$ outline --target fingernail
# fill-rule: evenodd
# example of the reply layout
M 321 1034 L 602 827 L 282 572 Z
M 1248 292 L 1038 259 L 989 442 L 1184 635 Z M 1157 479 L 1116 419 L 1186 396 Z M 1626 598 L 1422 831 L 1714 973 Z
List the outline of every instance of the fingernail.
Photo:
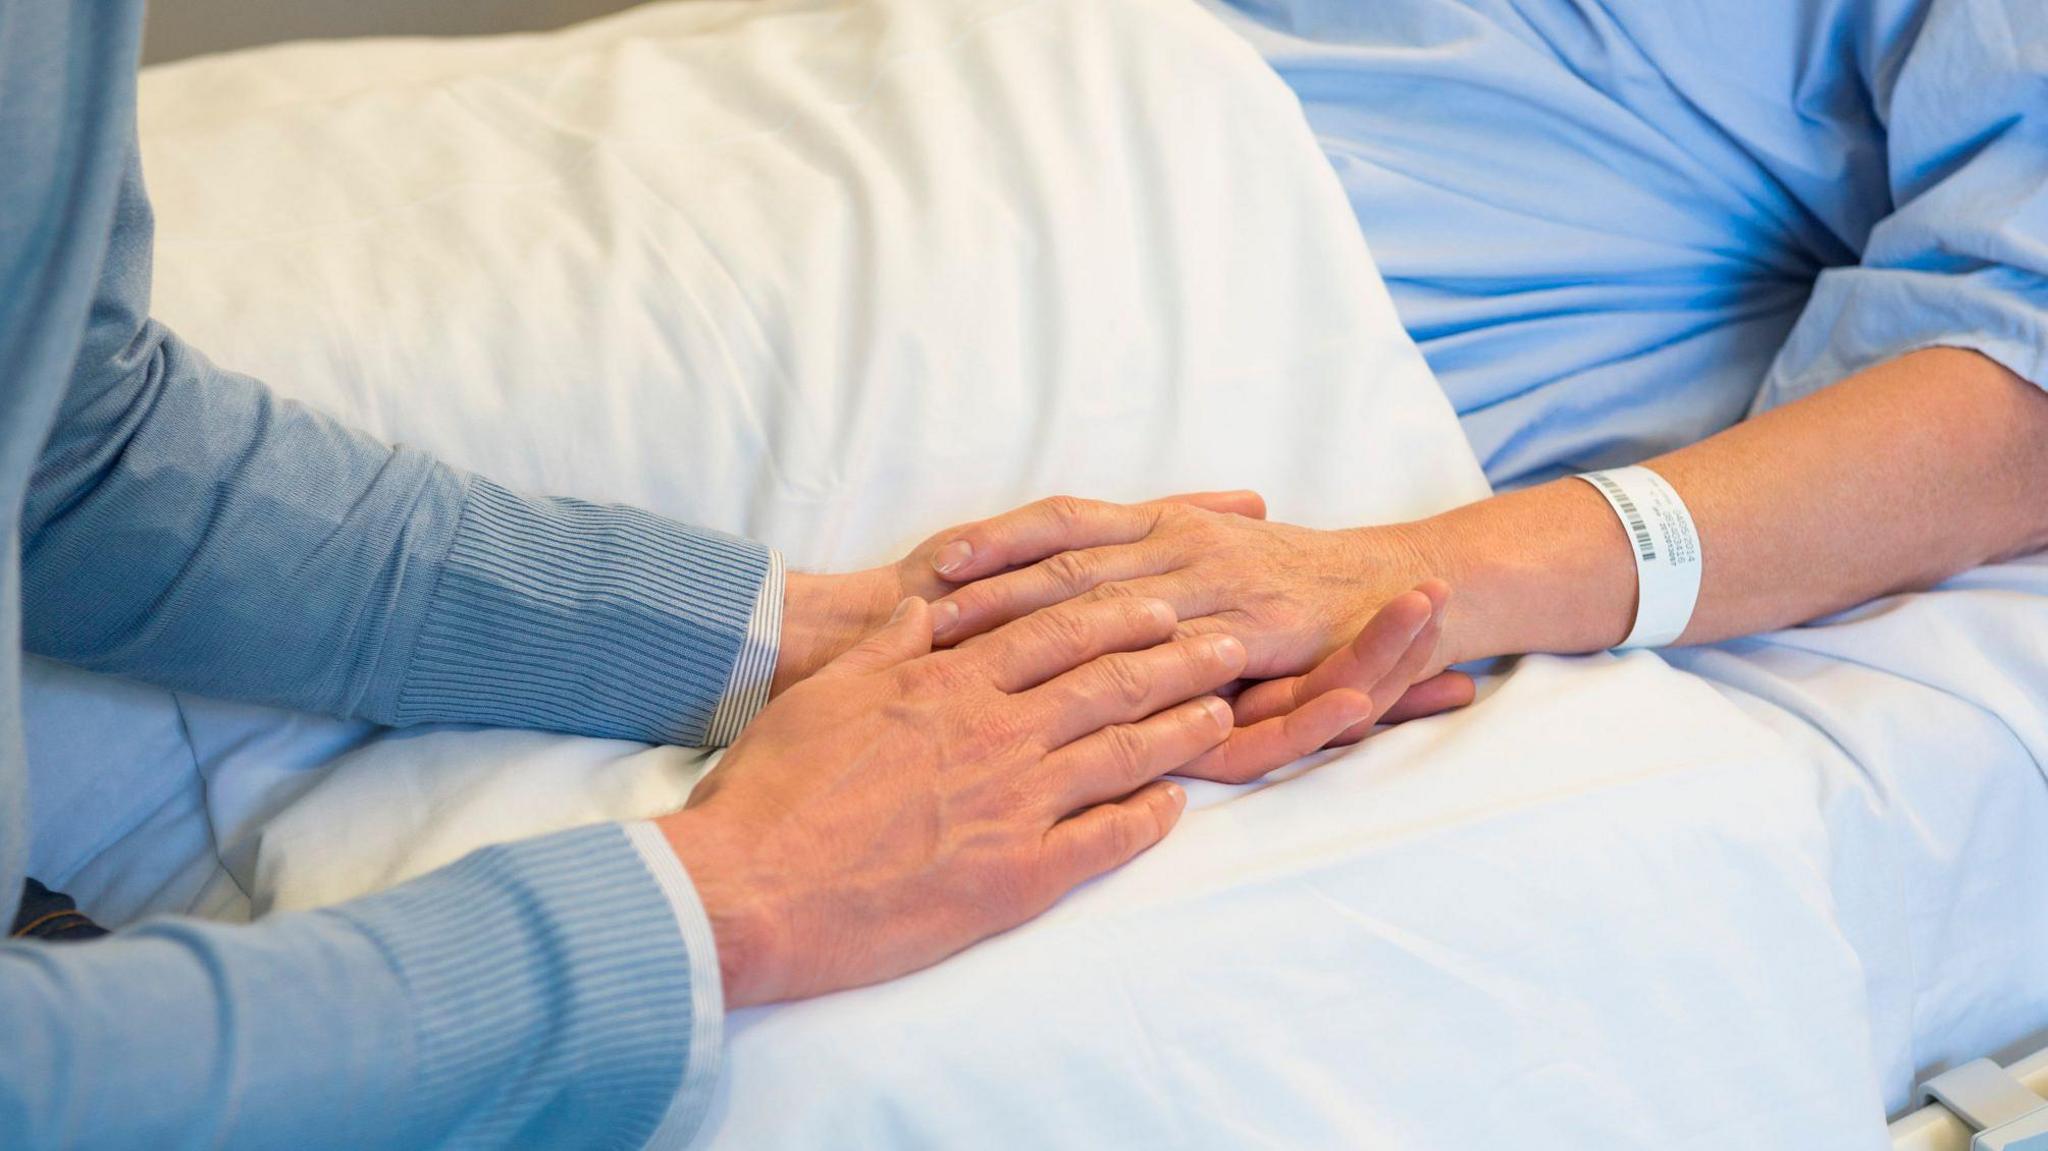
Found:
M 955 540 L 945 544 L 936 551 L 932 559 L 933 566 L 940 574 L 950 574 L 964 568 L 973 556 L 972 544 L 964 540 Z
M 917 597 L 906 597 L 897 605 L 888 622 L 893 624 L 903 619 L 913 603 L 917 601 Z
M 940 601 L 932 604 L 933 632 L 935 637 L 943 635 L 948 632 L 958 623 L 960 612 L 958 605 L 950 601 Z
M 1209 643 L 1210 652 L 1215 661 L 1221 664 L 1241 663 L 1245 657 L 1245 649 L 1243 643 L 1234 636 L 1226 635 L 1217 635 L 1210 638 Z
M 1209 697 L 1203 701 L 1203 708 L 1210 719 L 1219 726 L 1228 727 L 1234 722 L 1234 716 L 1228 704 L 1216 697 Z
M 1173 626 L 1177 621 L 1177 616 L 1172 606 L 1164 600 L 1147 600 L 1146 609 L 1156 622 L 1163 626 Z
M 1184 809 L 1186 802 L 1186 794 L 1184 788 L 1177 784 L 1170 782 L 1165 785 L 1165 793 L 1168 800 L 1176 809 Z

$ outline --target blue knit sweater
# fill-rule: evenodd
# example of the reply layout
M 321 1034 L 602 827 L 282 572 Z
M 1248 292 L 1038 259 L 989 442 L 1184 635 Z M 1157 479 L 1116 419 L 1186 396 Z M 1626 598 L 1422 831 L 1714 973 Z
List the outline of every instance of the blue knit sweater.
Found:
M 765 548 L 626 509 L 523 497 L 410 449 L 386 447 L 214 365 L 148 318 L 151 222 L 136 160 L 134 98 L 142 3 L 0 0 L 0 632 L 0 924 L 12 920 L 30 827 L 19 703 L 20 651 L 192 691 L 396 723 L 461 720 L 700 744 L 729 691 L 758 698 L 765 670 L 734 674 L 751 615 L 774 560 Z M 608 825 L 480 852 L 436 874 L 355 903 L 236 927 L 165 919 L 83 945 L 0 945 L 0 1144 L 46 1145 L 348 1147 L 499 1143 L 555 1147 L 640 1145 L 664 1123 L 693 1054 L 692 962 L 672 858 L 649 861 L 644 830 Z

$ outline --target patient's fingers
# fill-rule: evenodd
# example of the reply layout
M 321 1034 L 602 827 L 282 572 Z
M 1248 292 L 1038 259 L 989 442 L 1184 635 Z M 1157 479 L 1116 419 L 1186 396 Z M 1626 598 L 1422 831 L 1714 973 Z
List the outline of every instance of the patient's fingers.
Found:
M 1018 699 L 1034 709 L 1046 733 L 1047 747 L 1055 747 L 1090 736 L 1107 725 L 1134 722 L 1193 697 L 1214 691 L 1234 681 L 1245 667 L 1246 647 L 1233 636 L 1215 635 L 1166 643 L 1149 649 L 1105 655 L 1022 694 Z
M 1469 702 L 1473 688 L 1468 677 L 1452 674 L 1425 681 L 1437 685 L 1409 701 L 1410 687 L 1435 656 L 1449 594 L 1448 586 L 1435 579 L 1385 605 L 1354 640 L 1304 676 L 1255 684 L 1240 693 L 1234 707 L 1238 729 L 1229 740 L 1183 773 L 1242 783 L 1287 762 L 1274 756 L 1298 757 L 1325 746 L 1339 746 L 1363 738 L 1400 700 L 1409 704 L 1404 719 Z M 1336 698 L 1357 696 L 1366 680 L 1365 706 L 1340 728 L 1309 744 L 1321 726 L 1301 719 L 1291 730 L 1286 721 L 1309 714 L 1325 715 Z
M 1183 788 L 1164 780 L 1151 783 L 1121 801 L 1098 805 L 1052 825 L 1043 840 L 1049 877 L 1055 888 L 1043 898 L 1047 904 L 1080 883 L 1122 865 L 1158 842 L 1176 824 L 1187 802 Z
M 998 687 L 1007 692 L 1021 692 L 1109 653 L 1137 651 L 1154 647 L 1170 638 L 1177 619 L 1170 605 L 1158 600 L 1134 598 L 1059 605 L 999 628 L 974 645 L 937 657 L 969 662 L 984 670 Z
M 934 550 L 931 561 L 935 570 L 949 582 L 964 582 L 1037 561 L 1064 551 L 1134 542 L 1145 537 L 1158 522 L 1158 511 L 1167 504 L 1182 504 L 1261 519 L 1266 515 L 1263 499 L 1252 491 L 1191 492 L 1139 504 L 1123 504 L 1061 496 L 1040 500 L 1000 516 L 961 527 Z
M 1355 690 L 1341 689 L 1324 694 L 1289 712 L 1249 726 L 1238 726 L 1225 741 L 1176 772 L 1181 775 L 1229 783 L 1242 783 L 1257 779 L 1277 768 L 1323 748 L 1340 733 L 1361 722 L 1369 722 L 1375 706 L 1369 696 Z
M 1053 818 L 1066 816 L 1082 808 L 1113 800 L 1180 768 L 1222 743 L 1233 732 L 1230 708 L 1214 696 L 1206 696 L 1156 714 L 1140 722 L 1105 727 L 1054 752 L 1042 763 L 1044 800 Z
M 1302 676 L 1256 685 L 1239 695 L 1236 708 L 1239 725 L 1254 724 L 1286 712 L 1334 689 L 1345 688 L 1377 696 L 1389 674 L 1399 668 L 1420 634 L 1432 623 L 1435 602 L 1419 588 L 1396 597 L 1377 611 L 1355 638 Z
M 1382 713 L 1391 708 L 1421 676 L 1434 657 L 1441 635 L 1444 616 L 1442 608 L 1448 598 L 1448 587 L 1440 581 L 1432 581 L 1417 590 L 1428 596 L 1432 606 L 1427 623 L 1415 635 L 1393 667 L 1385 672 L 1369 691 L 1377 706 L 1373 718 L 1342 732 L 1335 742 L 1348 743 L 1364 738 Z

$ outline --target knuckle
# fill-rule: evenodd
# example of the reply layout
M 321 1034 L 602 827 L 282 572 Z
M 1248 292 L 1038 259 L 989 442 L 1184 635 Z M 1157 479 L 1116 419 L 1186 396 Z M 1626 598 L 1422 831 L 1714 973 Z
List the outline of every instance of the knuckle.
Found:
M 1111 656 L 1098 661 L 1098 673 L 1102 694 L 1127 708 L 1139 708 L 1147 702 L 1150 691 L 1149 680 L 1135 659 L 1125 656 Z
M 1078 525 L 1085 519 L 1088 509 L 1088 502 L 1075 496 L 1062 494 L 1049 497 L 1042 501 L 1041 505 L 1048 518 L 1058 525 L 1071 528 Z
M 1104 756 L 1112 768 L 1120 775 L 1134 774 L 1142 769 L 1147 759 L 1146 741 L 1134 725 L 1114 725 L 1103 730 Z
M 1133 630 L 1150 633 L 1159 631 L 1169 618 L 1162 610 L 1163 602 L 1152 597 L 1139 597 L 1127 586 L 1120 586 L 1105 597 L 1115 601 L 1120 624 Z
M 1120 583 L 1104 583 L 1095 587 L 1080 597 L 1080 602 L 1089 603 L 1130 600 L 1136 595 L 1132 585 Z M 1122 618 L 1128 622 L 1141 622 L 1145 615 L 1138 609 L 1134 607 L 1127 610 Z
M 1055 586 L 1064 590 L 1070 595 L 1086 589 L 1092 585 L 1095 565 L 1084 553 L 1069 551 L 1056 554 L 1043 561 L 1043 569 L 1046 575 Z
M 1085 617 L 1073 611 L 1055 610 L 1039 614 L 1035 627 L 1040 645 L 1060 651 L 1073 652 L 1085 650 L 1091 640 L 1091 629 Z
M 1183 640 L 1175 642 L 1173 648 L 1180 668 L 1192 682 L 1213 682 L 1216 673 L 1223 665 L 1223 657 L 1216 641 L 1198 638 L 1193 640 Z
M 1123 579 L 1104 581 L 1076 598 L 1074 602 L 1091 605 L 1089 610 L 1096 612 L 1105 625 L 1125 630 L 1136 630 L 1147 635 L 1164 634 L 1175 618 L 1176 606 L 1158 587 L 1157 581 Z

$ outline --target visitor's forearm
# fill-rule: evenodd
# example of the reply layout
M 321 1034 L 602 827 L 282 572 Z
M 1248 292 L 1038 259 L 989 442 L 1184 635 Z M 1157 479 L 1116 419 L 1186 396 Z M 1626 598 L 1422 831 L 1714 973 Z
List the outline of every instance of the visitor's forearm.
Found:
M 1695 520 L 1704 553 L 1699 600 L 1681 643 L 1707 642 L 1801 622 L 1888 593 L 1926 586 L 1982 562 L 2048 547 L 2048 395 L 1975 352 L 1934 349 L 1911 354 L 1646 464 L 1677 488 Z M 1626 536 L 1614 514 L 1590 484 L 1569 479 L 1493 498 L 1397 530 L 1454 584 L 1445 652 L 1457 660 L 1529 651 L 1590 652 L 1621 642 L 1635 617 L 1636 581 Z

